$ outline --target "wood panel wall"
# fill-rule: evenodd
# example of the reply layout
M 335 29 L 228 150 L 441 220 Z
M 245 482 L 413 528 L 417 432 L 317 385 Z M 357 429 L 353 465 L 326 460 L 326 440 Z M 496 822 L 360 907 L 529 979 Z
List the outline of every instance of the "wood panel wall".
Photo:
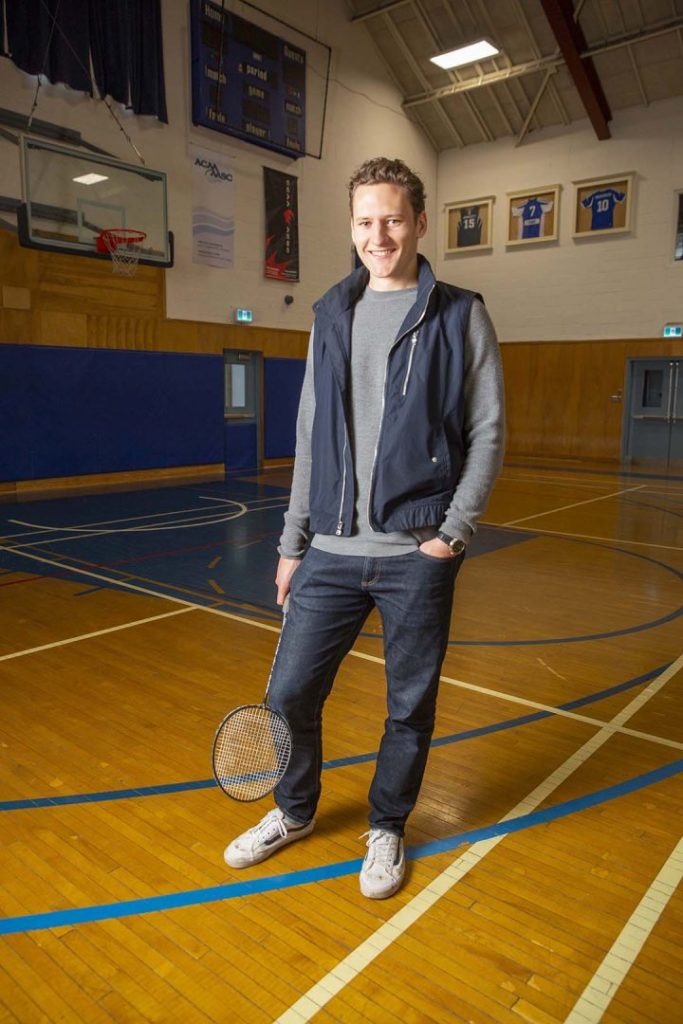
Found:
M 515 455 L 618 461 L 620 457 L 624 401 L 613 401 L 611 396 L 625 393 L 627 359 L 636 357 L 683 355 L 683 342 L 654 339 L 599 341 L 512 343 L 501 345 L 506 387 L 507 422 L 507 454 Z
M 0 229 L 0 343 L 120 348 L 206 353 L 220 353 L 227 348 L 259 350 L 267 357 L 306 358 L 308 332 L 263 327 L 167 319 L 165 313 L 165 273 L 161 268 L 140 266 L 134 278 L 114 276 L 110 262 L 22 248 L 13 233 Z
M 141 266 L 133 279 L 114 276 L 108 262 L 21 248 L 12 232 L 0 230 L 0 343 L 37 344 L 220 353 L 226 348 L 258 349 L 267 357 L 305 358 L 308 338 L 306 331 L 165 319 L 164 270 Z M 508 454 L 617 461 L 620 457 L 623 405 L 610 397 L 624 387 L 626 359 L 637 356 L 683 355 L 683 343 L 660 340 L 544 342 L 502 344 L 502 351 L 507 393 Z

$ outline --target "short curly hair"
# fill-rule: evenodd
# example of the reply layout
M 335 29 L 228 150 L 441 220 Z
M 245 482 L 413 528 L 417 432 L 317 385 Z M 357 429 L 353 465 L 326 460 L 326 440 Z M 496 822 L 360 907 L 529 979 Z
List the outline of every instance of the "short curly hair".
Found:
M 353 214 L 353 200 L 357 188 L 364 185 L 385 184 L 397 185 L 406 191 L 416 217 L 425 210 L 425 202 L 426 196 L 423 182 L 402 160 L 383 157 L 377 157 L 365 161 L 351 176 L 348 185 L 350 208 Z

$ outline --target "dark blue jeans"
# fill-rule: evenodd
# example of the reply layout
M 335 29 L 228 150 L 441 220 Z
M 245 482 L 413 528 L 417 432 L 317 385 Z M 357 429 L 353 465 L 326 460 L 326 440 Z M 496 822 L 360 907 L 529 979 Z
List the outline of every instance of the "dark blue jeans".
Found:
M 322 711 L 341 661 L 351 648 L 372 608 L 376 605 L 383 624 L 388 713 L 369 796 L 371 827 L 385 829 L 403 835 L 405 823 L 418 797 L 433 733 L 439 676 L 447 645 L 455 579 L 464 557 L 441 559 L 415 551 L 405 555 L 377 558 L 331 554 L 310 548 L 292 578 L 289 608 L 271 682 L 269 703 L 286 717 L 293 732 L 293 752 L 286 775 L 274 792 L 278 806 L 292 819 L 305 823 L 314 816 L 321 791 L 322 740 Z

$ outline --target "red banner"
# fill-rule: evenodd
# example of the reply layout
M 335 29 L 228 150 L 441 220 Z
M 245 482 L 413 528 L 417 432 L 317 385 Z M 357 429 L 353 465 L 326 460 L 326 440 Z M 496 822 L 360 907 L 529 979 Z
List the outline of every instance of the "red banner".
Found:
M 299 281 L 298 204 L 298 179 L 290 175 L 264 167 L 264 182 L 266 217 L 265 276 L 270 279 L 284 281 Z

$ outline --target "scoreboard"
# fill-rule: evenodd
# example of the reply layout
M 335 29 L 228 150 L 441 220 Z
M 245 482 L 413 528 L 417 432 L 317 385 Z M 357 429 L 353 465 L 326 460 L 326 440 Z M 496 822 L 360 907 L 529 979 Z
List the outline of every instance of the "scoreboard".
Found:
M 191 0 L 192 78 L 192 122 L 295 157 L 305 155 L 305 109 L 306 51 L 285 41 L 208 0 Z

